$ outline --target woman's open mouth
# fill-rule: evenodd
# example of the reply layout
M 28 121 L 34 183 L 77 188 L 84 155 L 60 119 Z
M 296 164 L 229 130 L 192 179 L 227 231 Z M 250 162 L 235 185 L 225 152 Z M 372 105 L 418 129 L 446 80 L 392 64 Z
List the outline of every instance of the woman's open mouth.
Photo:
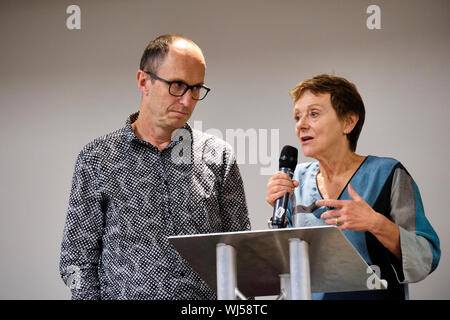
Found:
M 314 138 L 310 136 L 304 136 L 300 138 L 301 144 L 305 144 L 312 140 Z

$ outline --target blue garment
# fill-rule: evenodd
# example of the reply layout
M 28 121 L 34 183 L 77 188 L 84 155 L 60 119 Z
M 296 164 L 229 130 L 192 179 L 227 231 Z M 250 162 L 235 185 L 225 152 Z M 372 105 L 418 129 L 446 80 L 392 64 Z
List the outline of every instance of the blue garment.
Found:
M 375 211 L 384 215 L 399 226 L 402 257 L 401 262 L 379 242 L 371 233 L 348 230 L 343 230 L 344 234 L 356 249 L 368 265 L 377 265 L 381 271 L 381 278 L 388 281 L 388 289 L 367 291 L 313 294 L 313 299 L 403 299 L 408 298 L 407 289 L 407 283 L 420 281 L 437 267 L 440 257 L 440 251 L 439 238 L 425 216 L 422 202 L 418 188 L 414 181 L 401 163 L 394 159 L 368 156 L 360 166 L 349 181 L 355 190 Z M 316 177 L 319 170 L 319 163 L 315 161 L 297 165 L 293 179 L 298 181 L 299 185 L 292 196 L 287 214 L 288 220 L 292 221 L 291 212 L 299 213 L 299 205 L 308 206 L 318 200 L 323 199 L 317 186 Z M 320 219 L 322 213 L 331 209 L 327 207 L 316 208 L 312 213 L 301 213 L 301 226 L 308 226 L 325 225 L 324 220 Z M 346 185 L 337 200 L 351 200 Z

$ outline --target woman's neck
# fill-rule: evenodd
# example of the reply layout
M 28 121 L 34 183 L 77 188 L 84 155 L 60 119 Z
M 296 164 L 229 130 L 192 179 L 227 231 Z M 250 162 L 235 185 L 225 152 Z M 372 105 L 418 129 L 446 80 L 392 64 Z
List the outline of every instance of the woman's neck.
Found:
M 334 181 L 338 177 L 344 177 L 352 173 L 352 175 L 365 159 L 366 158 L 349 150 L 341 154 L 337 154 L 331 158 L 326 158 L 318 159 L 319 163 L 320 173 L 325 181 Z

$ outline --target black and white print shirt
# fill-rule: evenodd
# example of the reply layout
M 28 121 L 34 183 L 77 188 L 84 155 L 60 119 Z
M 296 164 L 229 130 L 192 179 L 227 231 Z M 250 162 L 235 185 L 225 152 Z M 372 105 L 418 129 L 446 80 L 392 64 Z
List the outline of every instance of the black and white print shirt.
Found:
M 138 113 L 134 113 L 127 119 L 125 127 L 95 140 L 84 147 L 80 153 L 76 162 L 61 249 L 60 271 L 63 280 L 71 289 L 73 299 L 216 299 L 215 293 L 193 270 L 168 241 L 168 236 L 249 230 L 250 226 L 242 179 L 235 158 L 229 145 L 216 137 L 192 130 L 188 124 L 176 131 L 169 145 L 161 151 L 151 144 L 137 138 L 130 125 L 138 118 Z

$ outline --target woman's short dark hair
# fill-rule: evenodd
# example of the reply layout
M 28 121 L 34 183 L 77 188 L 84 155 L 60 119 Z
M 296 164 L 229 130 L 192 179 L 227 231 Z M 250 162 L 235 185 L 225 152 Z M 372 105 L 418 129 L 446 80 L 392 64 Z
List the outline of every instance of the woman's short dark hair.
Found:
M 290 93 L 296 103 L 307 90 L 315 94 L 322 94 L 329 93 L 332 106 L 336 112 L 339 119 L 345 119 L 346 116 L 350 114 L 354 114 L 359 116 L 358 122 L 353 129 L 347 136 L 350 148 L 352 151 L 356 151 L 357 142 L 363 126 L 365 118 L 365 108 L 361 97 L 355 85 L 344 78 L 325 74 L 321 74 L 300 82 Z

